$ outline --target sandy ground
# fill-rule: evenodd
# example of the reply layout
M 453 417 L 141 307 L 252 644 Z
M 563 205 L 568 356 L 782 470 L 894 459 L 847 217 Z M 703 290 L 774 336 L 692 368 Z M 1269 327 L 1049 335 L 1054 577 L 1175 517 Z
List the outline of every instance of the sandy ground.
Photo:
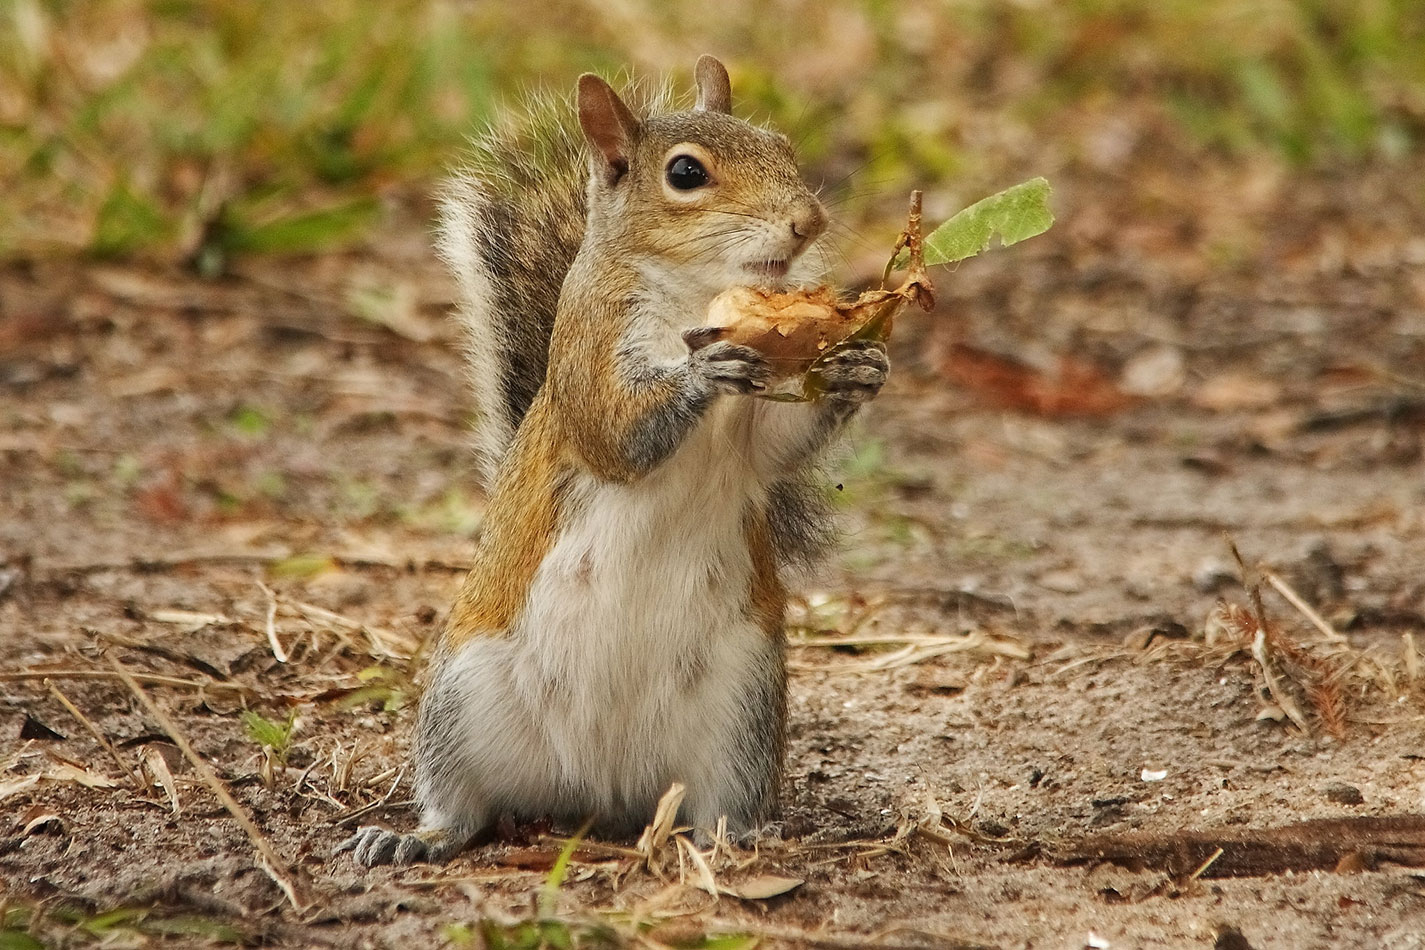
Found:
M 1221 182 L 1211 167 L 1180 169 L 1201 187 L 1164 193 L 1083 172 L 1060 181 L 1060 224 L 1047 236 L 943 274 L 940 310 L 897 329 L 894 377 L 834 466 L 847 534 L 836 558 L 802 581 L 791 619 L 791 740 L 780 832 L 750 852 L 712 854 L 709 873 L 727 890 L 796 888 L 760 899 L 706 893 L 686 852 L 665 843 L 647 863 L 599 842 L 579 851 L 549 909 L 592 946 L 595 923 L 652 946 L 719 946 L 705 934 L 761 934 L 762 946 L 1070 948 L 1425 948 L 1425 703 L 1413 648 L 1425 635 L 1425 210 L 1402 173 Z M 358 822 L 411 822 L 403 765 L 420 662 L 405 658 L 439 628 L 483 510 L 466 445 L 466 397 L 445 311 L 450 291 L 415 226 L 369 252 L 290 264 L 253 263 L 220 283 L 138 268 L 54 263 L 10 266 L 0 274 L 0 872 L 10 941 L 25 929 L 48 946 L 240 943 L 362 947 L 480 945 L 477 921 L 528 919 L 560 844 L 545 828 L 515 828 L 444 867 L 363 870 L 330 850 Z M 253 844 L 166 731 L 113 671 L 118 660 L 251 816 L 296 887 L 299 911 L 259 866 Z M 1264 647 L 1276 694 L 1251 651 L 1255 618 L 1210 624 L 1218 598 L 1251 611 L 1227 537 L 1253 568 L 1273 630 Z M 285 757 L 263 752 L 243 709 L 295 727 Z M 1318 612 L 1334 638 L 1280 596 L 1259 564 Z M 267 618 L 288 659 L 275 659 Z

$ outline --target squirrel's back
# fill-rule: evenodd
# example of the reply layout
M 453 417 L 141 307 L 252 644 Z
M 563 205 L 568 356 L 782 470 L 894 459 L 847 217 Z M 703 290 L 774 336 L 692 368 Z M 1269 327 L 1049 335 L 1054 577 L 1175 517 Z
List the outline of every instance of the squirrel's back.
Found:
M 573 103 L 558 96 L 533 96 L 520 111 L 506 113 L 473 139 L 466 163 L 449 178 L 440 196 L 437 248 L 457 280 L 459 311 L 477 415 L 474 439 L 485 485 L 492 487 L 496 470 L 546 374 L 548 352 L 561 286 L 583 239 L 585 230 L 588 153 Z M 656 90 L 635 84 L 624 91 L 627 103 L 641 118 L 670 110 L 670 96 L 666 87 Z

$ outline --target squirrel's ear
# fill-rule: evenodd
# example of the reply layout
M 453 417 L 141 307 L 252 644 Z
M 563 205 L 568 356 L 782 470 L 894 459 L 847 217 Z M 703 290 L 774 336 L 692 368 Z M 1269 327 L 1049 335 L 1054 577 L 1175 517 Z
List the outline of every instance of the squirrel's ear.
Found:
M 635 139 L 639 130 L 638 120 L 608 83 L 596 75 L 587 73 L 579 77 L 577 95 L 579 122 L 587 139 L 603 161 L 606 181 L 613 185 L 627 173 Z
M 703 55 L 698 59 L 695 69 L 695 77 L 698 94 L 695 108 L 700 111 L 712 111 L 728 114 L 732 112 L 730 79 L 726 69 L 722 63 L 711 55 Z

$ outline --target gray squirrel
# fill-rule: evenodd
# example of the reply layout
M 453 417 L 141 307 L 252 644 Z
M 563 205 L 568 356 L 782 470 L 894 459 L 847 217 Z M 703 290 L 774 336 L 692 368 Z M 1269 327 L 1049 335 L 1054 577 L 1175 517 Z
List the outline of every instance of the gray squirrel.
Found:
M 474 163 L 448 185 L 441 208 L 440 251 L 456 277 L 479 421 L 475 441 L 491 498 L 473 562 L 432 656 L 414 743 L 414 783 L 422 821 L 414 833 L 365 826 L 339 846 L 365 865 L 447 860 L 502 816 L 594 822 L 598 834 L 630 835 L 650 821 L 660 796 L 676 781 L 687 787 L 678 820 L 698 828 L 751 833 L 774 814 L 784 759 L 786 707 L 784 572 L 818 555 L 829 535 L 829 515 L 814 463 L 850 415 L 880 391 L 890 369 L 882 343 L 844 345 L 821 366 L 825 396 L 811 403 L 756 399 L 771 371 L 760 353 L 701 331 L 712 298 L 732 286 L 785 289 L 814 281 L 818 267 L 807 252 L 826 228 L 826 211 L 801 179 L 787 138 L 732 116 L 729 75 L 721 63 L 706 55 L 696 63 L 697 105 L 681 112 L 634 90 L 631 107 L 607 82 L 589 73 L 578 79 L 575 110 L 557 101 L 536 103 L 514 131 L 496 129 L 476 143 Z

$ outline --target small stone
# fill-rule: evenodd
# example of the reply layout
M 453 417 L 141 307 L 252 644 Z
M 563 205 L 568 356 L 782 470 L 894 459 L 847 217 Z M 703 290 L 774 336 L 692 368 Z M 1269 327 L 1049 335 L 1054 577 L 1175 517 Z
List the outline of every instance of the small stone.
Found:
M 1364 798 L 1359 788 L 1349 784 L 1336 782 L 1328 784 L 1324 789 L 1324 793 L 1327 799 L 1333 802 L 1345 805 L 1360 805 L 1364 803 Z

